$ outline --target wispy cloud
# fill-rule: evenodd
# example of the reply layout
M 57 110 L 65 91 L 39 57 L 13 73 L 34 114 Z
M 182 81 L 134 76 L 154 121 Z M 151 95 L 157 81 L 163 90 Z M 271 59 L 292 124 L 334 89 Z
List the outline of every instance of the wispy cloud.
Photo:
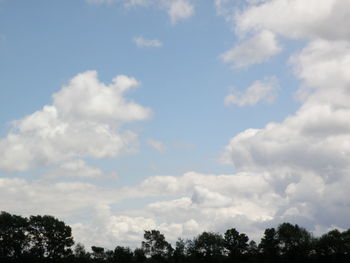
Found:
M 161 142 L 153 139 L 149 139 L 148 141 L 147 139 L 147 144 L 154 149 L 162 153 L 164 153 L 166 150 L 166 146 Z
M 162 47 L 163 43 L 160 40 L 156 39 L 147 39 L 141 36 L 137 36 L 139 37 L 135 37 L 133 40 L 137 47 L 143 48 L 147 47 L 156 48 Z
M 256 104 L 261 101 L 265 102 L 270 103 L 276 98 L 279 85 L 277 78 L 273 76 L 274 77 L 269 77 L 262 80 L 257 80 L 249 87 L 243 93 L 235 90 L 230 94 L 226 96 L 224 101 L 225 105 L 234 104 L 241 106 L 251 106 Z
M 190 4 L 189 1 L 185 0 L 177 0 L 173 1 L 170 1 L 168 7 L 168 13 L 171 19 L 171 21 L 174 25 L 177 21 L 191 17 L 194 13 L 194 9 L 193 5 Z

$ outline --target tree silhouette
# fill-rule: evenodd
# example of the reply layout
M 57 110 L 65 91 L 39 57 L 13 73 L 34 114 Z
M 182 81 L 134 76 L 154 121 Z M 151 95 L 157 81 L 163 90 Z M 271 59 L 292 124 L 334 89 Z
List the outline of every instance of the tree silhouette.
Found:
M 277 229 L 273 228 L 266 229 L 259 245 L 252 241 L 248 242 L 248 236 L 239 232 L 234 228 L 228 229 L 223 236 L 219 233 L 209 232 L 204 232 L 192 239 L 186 240 L 179 238 L 176 243 L 175 251 L 165 239 L 164 235 L 157 230 L 144 231 L 144 240 L 141 248 L 136 248 L 133 252 L 129 247 L 116 246 L 114 250 L 109 250 L 102 247 L 91 246 L 92 253 L 86 251 L 83 245 L 79 243 L 75 246 L 73 255 L 71 248 L 74 242 L 71 233 L 71 228 L 52 216 L 32 216 L 28 218 L 10 214 L 6 212 L 0 212 L 0 263 L 7 263 L 103 263 L 213 263 L 259 263 L 263 262 L 296 263 L 310 262 L 315 263 L 350 263 L 350 229 L 342 232 L 338 230 L 332 230 L 318 238 L 314 238 L 306 229 L 289 223 L 281 223 Z
M 336 229 L 334 229 L 323 235 L 317 240 L 316 245 L 316 252 L 318 256 L 323 258 L 329 262 L 347 262 L 348 258 L 350 255 L 350 230 L 342 232 Z
M 259 250 L 261 251 L 262 255 L 266 262 L 275 262 L 280 254 L 279 241 L 278 237 L 277 232 L 274 228 L 269 228 L 265 230 L 264 235 L 259 245 Z
M 188 251 L 191 257 L 195 259 L 196 261 L 215 262 L 221 261 L 222 256 L 224 252 L 224 241 L 222 235 L 217 233 L 209 232 L 204 232 L 188 242 Z
M 147 259 L 145 255 L 145 253 L 143 249 L 141 248 L 136 248 L 133 253 L 133 257 L 135 262 L 140 263 L 144 263 Z
M 71 247 L 74 243 L 70 227 L 63 222 L 51 216 L 46 215 L 44 216 L 31 216 L 29 220 L 29 224 L 28 233 L 30 240 L 30 253 L 36 257 L 41 258 L 63 258 L 68 256 L 72 254 Z
M 142 248 L 145 252 L 146 255 L 150 257 L 155 261 L 162 261 L 166 258 L 170 257 L 173 250 L 171 246 L 165 239 L 164 235 L 162 234 L 157 230 L 151 230 L 149 231 L 144 231 L 144 237 L 145 241 L 142 242 Z
M 130 248 L 126 247 L 118 246 L 114 249 L 113 258 L 114 262 L 123 263 L 128 263 L 132 262 L 133 258 L 133 253 Z
M 106 250 L 102 247 L 94 246 L 91 247 L 92 253 L 92 259 L 96 262 L 102 262 L 106 260 L 107 258 L 105 251 Z
M 86 252 L 84 245 L 80 243 L 77 243 L 74 248 L 74 256 L 76 260 L 77 261 L 82 263 L 86 263 L 90 261 L 90 253 Z
M 173 253 L 173 256 L 175 263 L 180 263 L 185 261 L 186 257 L 186 243 L 183 239 L 179 238 L 176 243 L 175 249 Z
M 247 235 L 242 233 L 241 235 L 235 228 L 233 228 L 227 230 L 224 235 L 224 241 L 225 247 L 228 251 L 229 253 L 229 257 L 233 259 L 237 259 L 242 258 L 242 255 L 247 252 L 248 245 L 248 241 L 249 239 Z
M 25 251 L 28 245 L 28 238 L 26 233 L 28 226 L 28 220 L 20 216 L 10 214 L 6 212 L 1 212 L 0 217 L 0 258 L 8 257 L 19 258 Z
M 312 248 L 312 237 L 310 233 L 306 229 L 302 228 L 297 225 L 293 225 L 289 223 L 284 223 L 279 226 L 277 232 L 279 242 L 279 246 L 282 254 L 285 260 L 292 262 L 299 262 L 306 261 L 309 255 Z

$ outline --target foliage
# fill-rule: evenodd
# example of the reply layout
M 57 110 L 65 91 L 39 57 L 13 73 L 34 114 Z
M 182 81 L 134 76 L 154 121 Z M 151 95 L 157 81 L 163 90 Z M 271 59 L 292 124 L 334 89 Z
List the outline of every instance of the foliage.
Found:
M 293 225 L 289 223 L 284 223 L 279 226 L 277 232 L 280 250 L 284 257 L 293 260 L 306 260 L 310 253 L 312 248 L 312 237 L 310 233 L 305 229 L 297 225 Z
M 142 248 L 145 252 L 146 255 L 152 258 L 156 261 L 161 261 L 165 258 L 170 257 L 173 250 L 173 249 L 170 244 L 166 241 L 164 235 L 159 232 L 161 231 L 155 230 L 151 230 L 149 231 L 144 231 L 144 237 L 145 241 L 142 241 Z
M 20 257 L 28 246 L 28 237 L 26 233 L 28 226 L 28 220 L 20 216 L 10 214 L 5 212 L 1 212 L 0 217 L 0 257 L 12 257 L 16 258 Z
M 234 262 L 241 263 L 279 262 L 283 263 L 292 262 L 320 262 L 341 263 L 350 262 L 350 230 L 342 231 L 332 230 L 318 238 L 314 238 L 305 228 L 288 223 L 282 223 L 276 228 L 267 228 L 259 244 L 249 239 L 247 235 L 239 232 L 234 228 L 228 229 L 223 235 L 212 232 L 204 232 L 189 240 L 178 239 L 175 245 L 175 249 L 165 240 L 165 236 L 157 230 L 145 230 L 141 248 L 132 250 L 128 247 L 116 246 L 114 250 L 110 250 L 96 246 L 91 246 L 91 252 L 87 252 L 81 243 L 76 244 L 73 254 L 71 248 L 74 242 L 71 233 L 71 228 L 61 221 L 51 216 L 33 216 L 27 218 L 1 211 L 0 218 L 0 263 L 12 262 L 43 263 L 55 262 L 60 263 L 162 263 L 223 263 Z
M 243 254 L 247 252 L 248 247 L 248 243 L 249 237 L 245 234 L 241 234 L 234 228 L 227 230 L 224 235 L 224 241 L 225 247 L 229 252 L 229 256 L 232 258 L 240 258 Z
M 45 215 L 46 216 L 31 216 L 29 220 L 28 234 L 30 241 L 30 253 L 40 258 L 46 257 L 49 258 L 63 258 L 68 256 L 72 254 L 72 250 L 70 248 L 74 243 L 70 227 L 66 225 L 63 221 L 60 221 L 54 217 Z

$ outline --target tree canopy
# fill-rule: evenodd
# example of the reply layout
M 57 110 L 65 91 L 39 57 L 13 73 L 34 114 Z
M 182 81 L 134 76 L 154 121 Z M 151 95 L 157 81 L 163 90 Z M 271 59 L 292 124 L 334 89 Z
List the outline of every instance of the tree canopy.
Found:
M 99 263 L 187 263 L 219 263 L 244 262 L 248 263 L 261 262 L 279 262 L 283 263 L 300 262 L 320 262 L 341 263 L 350 262 L 350 230 L 342 231 L 335 229 L 316 238 L 304 228 L 290 223 L 283 223 L 274 228 L 267 228 L 259 244 L 252 240 L 244 233 L 239 233 L 236 228 L 231 228 L 225 231 L 224 235 L 213 232 L 205 231 L 193 238 L 186 240 L 179 238 L 175 244 L 175 250 L 160 231 L 155 229 L 144 231 L 144 239 L 141 243 L 141 247 L 133 249 L 118 245 L 112 250 L 97 246 L 93 246 L 87 251 L 82 243 L 77 243 L 72 250 L 74 243 L 71 228 L 62 221 L 49 215 L 24 217 L 1 211 L 0 218 L 0 262 L 24 262 L 28 263 L 55 262 L 88 263 L 92 262 Z

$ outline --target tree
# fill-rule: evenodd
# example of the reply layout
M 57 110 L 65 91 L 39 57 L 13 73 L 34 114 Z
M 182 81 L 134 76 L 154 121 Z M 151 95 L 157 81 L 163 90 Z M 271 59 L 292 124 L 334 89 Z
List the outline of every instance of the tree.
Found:
M 133 255 L 134 261 L 138 263 L 142 263 L 146 261 L 147 258 L 146 258 L 144 250 L 141 248 L 136 248 L 134 251 Z
M 173 255 L 174 261 L 177 262 L 184 262 L 184 261 L 186 257 L 186 243 L 183 239 L 179 238 L 176 243 L 175 249 Z
M 103 261 L 106 259 L 106 255 L 105 250 L 103 247 L 92 246 L 91 248 L 92 252 L 92 258 L 96 261 L 98 262 Z
M 114 249 L 113 257 L 114 261 L 120 263 L 128 263 L 132 262 L 133 258 L 133 252 L 129 249 L 131 248 L 118 246 Z
M 74 256 L 77 260 L 79 262 L 89 262 L 90 258 L 90 253 L 86 252 L 84 245 L 80 243 L 77 243 L 74 248 Z
M 341 254 L 344 249 L 343 243 L 342 240 L 342 235 L 340 231 L 336 229 L 331 231 L 330 231 L 319 238 L 317 242 L 316 249 L 318 253 L 319 254 L 323 256 L 329 256 L 334 255 Z
M 162 258 L 170 256 L 173 250 L 171 246 L 165 239 L 164 235 L 162 234 L 157 230 L 152 230 L 148 231 L 144 231 L 144 237 L 145 241 L 142 241 L 142 248 L 145 252 L 145 254 L 153 258 Z
M 228 251 L 231 258 L 240 258 L 243 254 L 247 252 L 248 245 L 248 241 L 249 239 L 247 235 L 242 233 L 241 235 L 235 228 L 233 228 L 227 230 L 224 235 L 224 241 L 225 247 Z
M 199 235 L 191 241 L 188 242 L 188 246 L 189 254 L 193 257 L 198 258 L 196 259 L 207 261 L 205 262 L 211 261 L 215 261 L 215 262 L 219 261 L 223 254 L 224 248 L 224 243 L 222 235 L 218 234 L 219 233 L 207 232 L 203 232 L 203 233 Z
M 0 257 L 4 258 L 5 257 L 12 257 L 17 258 L 21 256 L 24 252 L 28 245 L 28 239 L 27 234 L 28 222 L 27 218 L 24 218 L 20 216 L 10 214 L 6 212 L 1 212 L 0 217 Z
M 343 243 L 344 254 L 348 256 L 350 256 L 350 229 L 347 230 L 342 232 L 341 235 Z
M 265 230 L 264 235 L 259 245 L 259 249 L 267 262 L 272 262 L 276 261 L 276 260 L 279 255 L 279 242 L 277 232 L 274 228 L 269 228 Z
M 254 256 L 258 254 L 259 252 L 258 246 L 257 245 L 255 241 L 253 240 L 251 240 L 248 245 L 247 250 L 247 252 L 249 255 L 253 255 Z
M 70 227 L 63 222 L 51 216 L 46 215 L 44 216 L 31 216 L 29 220 L 29 225 L 28 232 L 30 240 L 30 253 L 36 257 L 43 258 L 45 257 L 50 258 L 63 258 L 68 256 L 72 254 L 71 247 L 74 243 Z
M 336 229 L 334 229 L 323 235 L 316 241 L 316 251 L 318 256 L 324 258 L 330 262 L 347 262 L 346 258 L 350 256 L 350 230 L 342 232 Z
M 310 233 L 306 229 L 302 228 L 297 225 L 293 225 L 289 223 L 284 223 L 279 226 L 277 232 L 279 242 L 279 246 L 281 250 L 282 255 L 288 260 L 293 261 L 302 261 L 306 260 L 310 253 L 312 246 L 312 237 Z

